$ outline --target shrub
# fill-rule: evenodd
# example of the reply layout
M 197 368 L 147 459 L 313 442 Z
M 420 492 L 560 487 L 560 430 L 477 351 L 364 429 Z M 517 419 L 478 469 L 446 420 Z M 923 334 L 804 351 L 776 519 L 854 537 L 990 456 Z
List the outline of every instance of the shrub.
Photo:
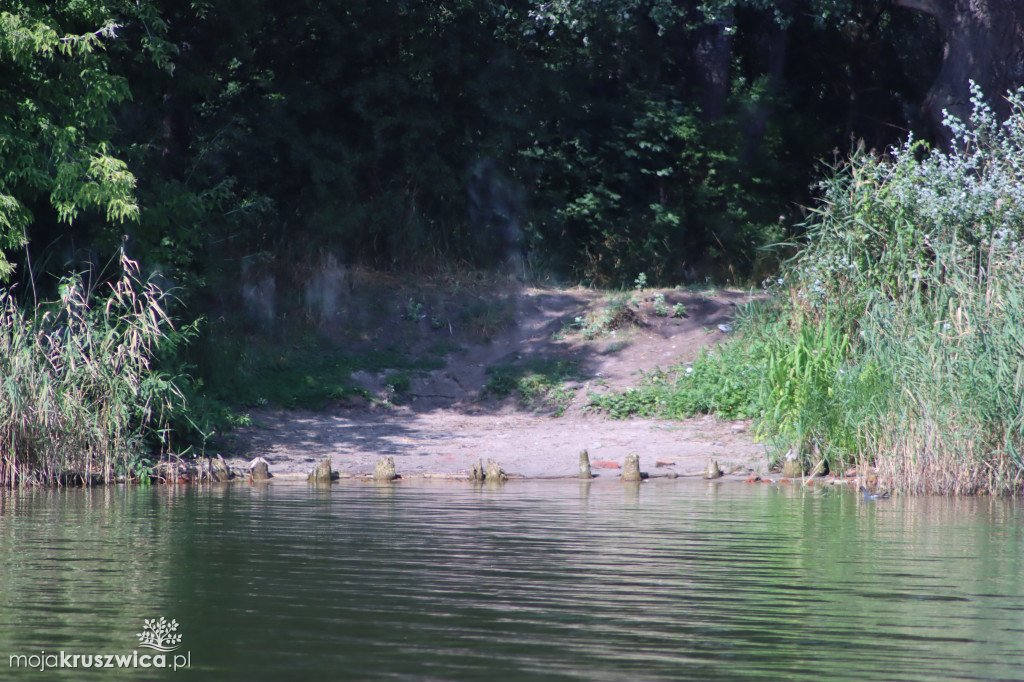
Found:
M 790 450 L 812 460 L 826 460 L 831 468 L 877 466 L 880 476 L 896 488 L 915 492 L 960 493 L 1021 491 L 1024 475 L 1024 295 L 1020 282 L 1024 267 L 1024 90 L 1008 95 L 1012 114 L 1000 123 L 972 83 L 974 109 L 970 123 L 947 119 L 954 140 L 950 152 L 932 151 L 913 140 L 879 158 L 860 151 L 821 184 L 822 197 L 806 224 L 806 243 L 784 267 L 771 288 L 772 304 L 739 326 L 736 335 L 689 366 L 652 374 L 638 391 L 592 398 L 592 404 L 617 416 L 633 414 L 683 416 L 703 411 L 758 417 L 757 434 L 774 441 L 778 452 Z
M 814 362 L 802 362 L 767 376 L 764 432 L 775 434 L 805 454 L 813 447 L 828 451 L 837 463 L 874 463 L 895 485 L 908 490 L 950 493 L 1019 490 L 1023 471 L 1020 449 L 1024 428 L 1024 376 L 1019 368 L 1024 354 L 1024 321 L 1019 277 L 1024 268 L 1024 167 L 1024 100 L 1021 92 L 1009 94 L 1012 116 L 1000 123 L 974 86 L 972 121 L 946 120 L 955 137 L 950 152 L 930 151 L 912 140 L 880 159 L 859 152 L 823 184 L 823 199 L 808 225 L 807 245 L 785 270 L 783 291 L 789 302 L 788 319 L 795 332 L 784 352 L 796 354 L 826 338 L 827 353 Z

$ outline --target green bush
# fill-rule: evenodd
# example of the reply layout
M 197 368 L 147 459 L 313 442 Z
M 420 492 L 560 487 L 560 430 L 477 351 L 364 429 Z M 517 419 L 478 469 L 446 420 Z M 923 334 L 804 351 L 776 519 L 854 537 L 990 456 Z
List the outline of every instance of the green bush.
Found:
M 1024 295 L 1019 279 L 1024 271 L 1024 113 L 1024 91 L 1008 95 L 1012 116 L 1000 123 L 974 87 L 974 113 L 969 123 L 948 119 L 955 140 L 950 152 L 931 151 L 913 140 L 879 158 L 860 151 L 822 183 L 822 198 L 806 225 L 805 245 L 785 266 L 770 288 L 772 304 L 739 326 L 737 335 L 687 367 L 650 375 L 640 390 L 592 399 L 592 404 L 619 417 L 631 414 L 680 416 L 709 411 L 725 416 L 758 416 L 757 434 L 774 442 L 777 452 L 792 451 L 813 461 L 826 460 L 831 468 L 876 465 L 882 478 L 894 487 L 914 492 L 962 493 L 1021 491 L 1024 475 Z
M 1004 122 L 998 121 L 975 87 L 971 122 L 947 120 L 955 138 L 951 152 L 931 152 L 912 140 L 880 159 L 860 153 L 823 184 L 823 200 L 808 225 L 808 244 L 785 272 L 789 322 L 799 331 L 798 338 L 829 337 L 832 351 L 816 370 L 787 392 L 788 375 L 769 377 L 763 430 L 806 453 L 813 444 L 845 463 L 874 463 L 894 485 L 908 490 L 951 493 L 1019 490 L 1022 479 L 1021 441 L 1024 434 L 1024 377 L 1020 368 L 1024 350 L 1020 274 L 1024 269 L 1024 172 L 1017 161 L 1024 156 L 1024 101 L 1020 92 L 1009 96 L 1013 114 Z M 796 395 L 805 407 L 795 410 Z

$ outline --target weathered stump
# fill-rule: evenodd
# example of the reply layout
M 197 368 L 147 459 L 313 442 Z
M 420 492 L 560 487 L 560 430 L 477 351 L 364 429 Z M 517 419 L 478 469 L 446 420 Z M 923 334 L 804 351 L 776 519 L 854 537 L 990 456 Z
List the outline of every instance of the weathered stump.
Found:
M 642 481 L 642 476 L 639 466 L 639 456 L 636 454 L 631 454 L 626 456 L 621 475 L 621 480 L 627 482 Z
M 221 455 L 217 455 L 217 457 L 211 461 L 211 477 L 214 482 L 223 482 L 230 481 L 234 476 L 226 462 Z
M 334 477 L 334 473 L 332 469 L 331 457 L 326 457 L 310 471 L 308 478 L 309 482 L 323 482 L 330 483 Z
M 500 483 L 507 480 L 507 474 L 498 464 L 495 460 L 489 458 L 484 474 L 485 480 L 490 483 Z
M 256 457 L 250 464 L 250 478 L 254 481 L 262 481 L 270 479 L 272 475 L 269 471 L 269 464 L 267 460 L 262 457 Z
M 703 478 L 708 480 L 720 478 L 724 475 L 724 473 L 716 460 L 709 460 Z
M 579 478 L 588 480 L 592 478 L 592 473 L 588 451 L 585 449 L 579 453 Z
M 477 459 L 479 460 L 473 464 L 470 475 L 472 480 L 480 482 L 484 481 L 485 477 L 485 471 L 481 460 Z
M 391 481 L 398 478 L 393 456 L 389 455 L 381 458 L 377 463 L 372 478 L 378 481 Z
M 803 476 L 805 472 L 801 458 L 797 456 L 787 455 L 782 468 L 782 476 L 788 478 L 798 478 Z
M 181 483 L 190 483 L 197 479 L 201 480 L 202 470 L 191 464 L 185 464 L 179 460 L 159 462 L 153 469 L 152 476 L 156 479 L 168 484 Z

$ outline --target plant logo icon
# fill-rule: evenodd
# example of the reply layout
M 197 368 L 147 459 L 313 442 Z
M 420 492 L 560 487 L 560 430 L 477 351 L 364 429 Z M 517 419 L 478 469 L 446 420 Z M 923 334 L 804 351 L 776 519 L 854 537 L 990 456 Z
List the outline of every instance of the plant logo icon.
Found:
M 175 634 L 178 624 L 175 620 L 167 621 L 163 616 L 158 619 L 144 619 L 144 632 L 136 633 L 140 641 L 139 646 L 148 648 L 163 652 L 172 652 L 181 646 L 182 634 Z

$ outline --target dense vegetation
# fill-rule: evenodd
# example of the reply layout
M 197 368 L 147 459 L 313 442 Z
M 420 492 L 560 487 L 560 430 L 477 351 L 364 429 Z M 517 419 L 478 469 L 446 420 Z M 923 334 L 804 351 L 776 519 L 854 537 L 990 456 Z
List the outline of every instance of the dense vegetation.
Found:
M 327 254 L 344 263 L 420 269 L 451 263 L 487 267 L 508 264 L 616 286 L 628 285 L 639 270 L 656 280 L 751 275 L 761 244 L 781 237 L 814 175 L 816 160 L 860 137 L 880 148 L 916 122 L 903 115 L 923 99 L 938 67 L 941 45 L 934 22 L 915 11 L 834 0 L 686 3 L 626 0 L 605 3 L 350 2 L 336 8 L 305 0 L 280 5 L 263 0 L 110 2 L 52 4 L 18 0 L 0 13 L 0 52 L 5 84 L 0 96 L 0 126 L 5 144 L 0 190 L 0 238 L 16 280 L 104 263 L 128 234 L 128 254 L 183 288 L 187 299 L 229 307 L 242 300 L 237 281 L 273 275 L 280 291 L 300 287 Z
M 480 3 L 401 0 L 272 3 L 267 0 L 111 0 L 61 3 L 9 0 L 0 9 L 0 278 L 6 283 L 4 332 L 14 345 L 7 383 L 12 406 L 0 426 L 13 445 L 3 472 L 11 478 L 42 456 L 48 476 L 68 468 L 67 455 L 41 455 L 50 434 L 94 420 L 82 458 L 102 456 L 105 475 L 130 468 L 142 450 L 174 433 L 208 434 L 221 397 L 274 398 L 271 381 L 256 396 L 252 378 L 276 372 L 295 386 L 294 348 L 305 348 L 327 364 L 300 374 L 317 385 L 281 400 L 312 404 L 343 388 L 312 380 L 380 362 L 325 356 L 318 341 L 295 342 L 296 324 L 319 320 L 334 303 L 349 263 L 397 272 L 481 267 L 624 288 L 642 271 L 652 282 L 759 281 L 779 265 L 766 245 L 803 235 L 812 247 L 785 271 L 788 287 L 851 239 L 864 251 L 859 297 L 833 309 L 794 300 L 787 330 L 811 344 L 840 343 L 836 366 L 862 350 L 868 321 L 885 309 L 872 299 L 902 301 L 900 271 L 873 223 L 840 201 L 846 191 L 879 215 L 890 209 L 882 162 L 863 152 L 844 165 L 840 159 L 856 140 L 867 149 L 884 149 L 914 132 L 941 148 L 952 139 L 934 120 L 943 103 L 955 102 L 973 63 L 990 88 L 1014 76 L 991 65 L 1012 63 L 1022 24 L 1017 9 L 998 0 L 876 3 L 865 0 L 638 0 Z M 135 366 L 106 403 L 77 368 L 104 364 L 126 334 Z M 821 435 L 780 407 L 778 428 L 801 447 L 830 452 L 835 439 Z M 749 361 L 778 373 L 819 371 L 817 364 L 754 344 Z M 820 159 L 832 156 L 842 169 L 830 182 L 817 216 L 801 226 Z M 24 411 L 24 386 L 65 385 L 59 404 L 79 404 L 92 413 L 38 407 Z M 728 400 L 699 407 L 741 414 L 753 410 L 749 387 L 726 379 Z M 914 241 L 899 247 L 941 270 L 943 287 L 956 268 Z M 59 338 L 87 351 L 74 363 L 53 360 L 67 349 L 30 340 Z M 940 287 L 923 275 L 915 280 L 923 306 Z M 276 338 L 283 351 L 249 343 L 256 331 Z M 813 298 L 832 280 L 812 278 L 800 291 Z M 781 388 L 778 405 L 815 402 Z M 912 146 L 893 167 L 903 168 L 924 151 Z M 169 318 L 189 328 L 190 346 Z M 997 36 L 977 33 L 990 24 L 1002 27 Z M 837 279 L 832 296 L 854 287 Z M 901 227 L 898 239 L 919 239 Z M 414 365 L 382 364 L 402 372 Z
M 1024 480 L 1024 296 L 1020 278 L 1024 263 L 1024 91 L 1007 97 L 1013 112 L 1002 124 L 975 89 L 972 121 L 947 120 L 954 138 L 950 153 L 934 152 L 911 140 L 882 157 L 859 152 L 823 183 L 823 198 L 808 220 L 806 246 L 784 266 L 770 288 L 771 298 L 748 311 L 738 338 L 704 355 L 697 363 L 650 376 L 643 389 L 594 401 L 615 414 L 688 414 L 707 411 L 758 418 L 760 432 L 813 466 L 824 460 L 833 471 L 875 464 L 884 478 L 901 489 L 918 492 L 967 493 L 1020 491 Z

